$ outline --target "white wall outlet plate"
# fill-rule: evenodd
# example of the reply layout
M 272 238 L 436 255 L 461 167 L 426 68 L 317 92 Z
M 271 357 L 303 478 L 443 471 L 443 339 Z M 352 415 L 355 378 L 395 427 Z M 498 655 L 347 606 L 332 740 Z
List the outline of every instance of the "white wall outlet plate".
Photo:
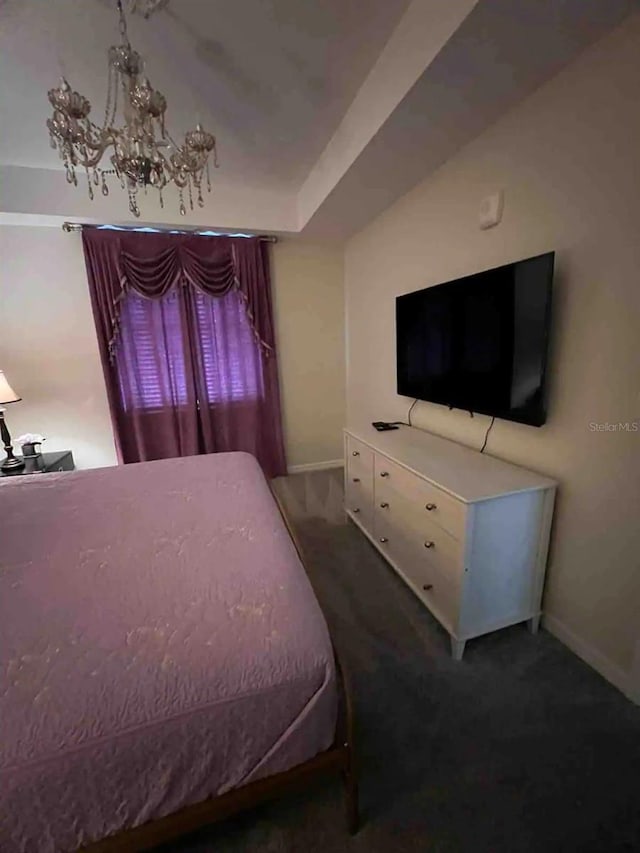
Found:
M 479 214 L 479 224 L 481 229 L 488 229 L 495 226 L 501 222 L 504 205 L 504 192 L 501 190 L 484 198 L 481 203 Z

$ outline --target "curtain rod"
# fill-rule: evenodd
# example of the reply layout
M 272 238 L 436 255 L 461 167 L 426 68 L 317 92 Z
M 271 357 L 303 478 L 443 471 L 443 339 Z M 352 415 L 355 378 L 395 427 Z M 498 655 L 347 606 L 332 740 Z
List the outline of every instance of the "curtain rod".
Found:
M 99 225 L 85 224 L 65 221 L 62 225 L 62 230 L 67 233 L 82 231 L 83 227 L 94 228 L 102 227 Z M 153 227 L 153 232 L 170 233 L 191 234 L 198 236 L 202 233 L 197 230 L 186 230 L 174 228 L 157 228 Z M 242 234 L 243 237 L 254 236 L 258 236 L 259 240 L 268 243 L 278 243 L 278 237 L 271 235 L 254 235 Z M 123 226 L 114 226 L 114 230 L 127 230 L 131 231 L 138 230 L 135 226 L 131 227 Z M 223 234 L 221 233 L 217 236 L 239 236 L 232 234 Z

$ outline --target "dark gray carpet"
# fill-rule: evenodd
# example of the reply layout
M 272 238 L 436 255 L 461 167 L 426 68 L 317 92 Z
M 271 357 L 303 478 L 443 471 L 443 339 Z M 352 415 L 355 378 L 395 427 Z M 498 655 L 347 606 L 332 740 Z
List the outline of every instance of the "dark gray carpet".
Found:
M 346 833 L 339 782 L 330 782 L 221 824 L 168 849 L 192 853 L 255 851 L 309 853 L 406 853 L 420 851 L 487 853 L 607 852 L 640 850 L 640 708 L 634 706 L 546 632 L 532 638 L 522 625 L 468 643 L 463 663 L 449 659 L 447 636 L 355 528 L 342 522 L 339 473 L 289 476 L 277 485 L 304 547 L 308 570 L 335 639 L 351 672 L 358 720 L 363 828 L 353 839 Z

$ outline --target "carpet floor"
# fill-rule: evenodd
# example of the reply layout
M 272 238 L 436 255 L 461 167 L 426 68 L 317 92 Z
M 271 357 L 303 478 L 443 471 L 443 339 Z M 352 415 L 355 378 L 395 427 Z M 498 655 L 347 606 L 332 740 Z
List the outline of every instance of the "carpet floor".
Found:
M 640 710 L 547 633 L 531 636 L 522 625 L 469 642 L 462 663 L 451 661 L 447 635 L 353 525 L 344 523 L 340 471 L 290 476 L 276 485 L 301 542 L 309 575 L 351 675 L 358 725 L 362 827 L 354 838 L 346 833 L 340 783 L 331 781 L 212 827 L 164 849 L 188 853 L 258 851 L 262 853 L 497 853 L 516 853 L 640 851 Z

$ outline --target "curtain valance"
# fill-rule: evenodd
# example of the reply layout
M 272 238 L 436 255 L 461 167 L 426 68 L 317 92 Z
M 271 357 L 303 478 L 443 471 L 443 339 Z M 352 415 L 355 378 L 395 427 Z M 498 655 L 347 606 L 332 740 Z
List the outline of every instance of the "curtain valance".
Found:
M 254 334 L 267 355 L 272 351 L 274 345 L 269 293 L 268 262 L 265 245 L 257 238 L 238 238 L 219 236 L 174 235 L 165 233 L 133 232 L 85 227 L 83 231 L 83 246 L 95 316 L 102 339 L 106 341 L 111 359 L 118 339 L 121 300 L 129 288 L 147 299 L 160 299 L 176 286 L 191 286 L 212 297 L 221 297 L 236 286 L 242 296 Z

